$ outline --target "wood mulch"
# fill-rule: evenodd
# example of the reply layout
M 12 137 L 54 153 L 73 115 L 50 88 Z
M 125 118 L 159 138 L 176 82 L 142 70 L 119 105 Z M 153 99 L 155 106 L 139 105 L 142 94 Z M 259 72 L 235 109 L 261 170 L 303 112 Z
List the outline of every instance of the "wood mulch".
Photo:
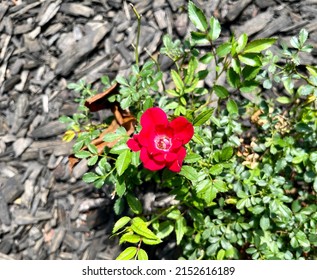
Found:
M 116 238 L 110 238 L 113 223 L 117 219 L 112 212 L 113 201 L 107 188 L 97 190 L 79 180 L 86 170 L 85 164 L 77 165 L 73 172 L 69 172 L 68 161 L 72 143 L 64 143 L 61 139 L 66 127 L 57 120 L 62 115 L 72 115 L 76 110 L 75 93 L 67 89 L 67 84 L 82 79 L 93 84 L 95 88 L 101 87 L 99 80 L 104 75 L 114 78 L 117 74 L 126 75 L 134 58 L 132 45 L 136 35 L 137 21 L 127 1 L 117 0 L 85 0 L 81 1 L 43 0 L 5 0 L 0 2 L 0 259 L 114 259 L 120 251 Z M 214 15 L 222 22 L 224 36 L 229 38 L 232 31 L 237 35 L 245 32 L 252 38 L 276 36 L 287 40 L 305 27 L 310 33 L 310 44 L 317 47 L 317 1 L 245 0 L 198 0 L 194 2 L 203 8 L 208 16 Z M 140 46 L 141 62 L 152 56 L 157 57 L 163 35 L 167 33 L 179 38 L 186 37 L 192 28 L 187 17 L 185 0 L 131 0 L 142 17 Z M 170 241 L 151 253 L 151 258 L 168 259 L 176 257 L 175 244 Z M 143 196 L 148 206 L 160 203 L 158 195 L 150 192 Z M 304 57 L 304 63 L 316 64 L 316 50 Z M 168 60 L 160 59 L 165 69 L 169 67 Z

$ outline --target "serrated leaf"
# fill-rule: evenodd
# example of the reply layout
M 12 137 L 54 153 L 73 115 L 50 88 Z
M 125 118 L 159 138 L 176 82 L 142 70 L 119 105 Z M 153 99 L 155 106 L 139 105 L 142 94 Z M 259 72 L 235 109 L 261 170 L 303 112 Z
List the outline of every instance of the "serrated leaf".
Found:
M 133 195 L 129 193 L 126 196 L 127 201 L 130 208 L 135 214 L 141 214 L 142 212 L 142 205 L 139 199 Z
M 165 238 L 166 237 L 173 232 L 174 228 L 173 223 L 170 221 L 165 221 L 161 223 L 160 223 L 158 228 L 157 231 L 156 236 L 161 239 Z
M 198 30 L 205 32 L 207 30 L 208 26 L 208 24 L 205 16 L 201 9 L 200 9 L 191 1 L 189 1 L 188 6 L 188 15 L 190 20 Z
M 247 34 L 243 33 L 244 34 L 241 34 L 237 41 L 237 43 L 236 52 L 238 53 L 242 52 L 247 44 L 248 38 Z
M 115 165 L 118 175 L 121 176 L 128 167 L 131 161 L 131 151 L 129 150 L 125 150 L 119 155 L 116 161 Z
M 212 114 L 213 114 L 214 108 L 209 109 L 205 110 L 202 112 L 196 117 L 195 118 L 193 122 L 193 125 L 196 126 L 200 126 L 202 125 L 209 120 Z
M 310 247 L 310 243 L 305 233 L 301 231 L 298 231 L 296 235 L 295 236 L 299 244 L 303 247 Z
M 222 173 L 223 169 L 223 165 L 221 164 L 217 164 L 213 166 L 209 169 L 210 174 L 216 176 Z
M 193 31 L 189 34 L 191 34 L 191 39 L 195 42 L 193 43 L 200 44 L 207 44 L 209 43 L 208 38 L 208 37 L 205 33 L 201 32 Z
M 148 256 L 145 250 L 141 248 L 140 248 L 138 252 L 138 257 L 137 255 L 138 260 L 148 260 Z
M 224 98 L 228 97 L 229 96 L 229 92 L 228 91 L 225 87 L 218 85 L 214 85 L 213 90 L 214 88 L 215 93 L 218 97 L 223 99 Z
M 231 43 L 227 42 L 226 42 L 222 44 L 218 47 L 217 46 L 216 52 L 219 57 L 223 57 L 230 53 L 231 51 L 232 46 Z
M 290 98 L 286 97 L 287 96 L 284 96 L 276 98 L 276 101 L 282 104 L 287 104 L 291 103 L 291 102 Z
M 179 174 L 184 176 L 185 177 L 190 180 L 196 180 L 198 176 L 198 174 L 196 170 L 192 167 L 187 165 L 184 165 L 179 173 Z
M 121 217 L 114 225 L 112 232 L 113 234 L 115 233 L 122 228 L 131 221 L 131 218 L 127 216 L 123 216 L 125 217 Z
M 134 217 L 132 221 L 131 228 L 134 232 L 146 238 L 150 239 L 159 240 L 159 238 L 149 229 L 148 228 L 146 222 L 144 222 L 141 218 L 137 217 Z
M 316 66 L 312 66 L 308 65 L 307 67 L 306 65 L 306 68 L 312 76 L 317 77 L 317 67 Z
M 183 238 L 183 237 L 187 230 L 186 222 L 185 218 L 181 216 L 177 221 L 176 219 L 175 226 L 176 239 L 176 243 L 178 246 Z
M 219 260 L 223 260 L 225 256 L 226 252 L 224 249 L 220 249 L 217 254 L 217 255 L 216 259 Z
M 89 159 L 87 163 L 88 166 L 92 166 L 96 164 L 98 160 L 99 156 L 97 155 L 95 155 Z
M 90 143 L 87 145 L 88 150 L 93 154 L 98 154 L 98 151 L 96 146 Z
M 110 143 L 120 138 L 122 136 L 115 134 L 117 133 L 108 133 L 103 137 L 103 141 L 107 142 L 111 142 Z
M 197 162 L 203 158 L 198 154 L 192 153 L 188 153 L 190 154 L 187 154 L 184 160 L 184 162 L 188 163 L 192 163 Z
M 257 54 L 249 53 L 245 53 L 238 55 L 239 61 L 247 65 L 255 67 L 256 66 L 261 66 L 261 62 Z
M 236 103 L 233 99 L 229 99 L 226 105 L 226 107 L 230 115 L 238 114 L 239 110 L 238 111 L 238 107 Z
M 131 234 L 132 233 L 127 233 L 125 234 L 120 237 L 119 244 L 121 244 L 126 242 L 130 243 L 134 243 L 135 244 L 140 242 L 141 238 L 139 235 Z
M 124 199 L 119 197 L 117 200 L 116 198 L 116 200 L 113 207 L 115 214 L 118 215 L 122 214 L 123 210 L 124 212 L 125 205 L 125 201 Z
M 62 139 L 63 141 L 68 142 L 72 141 L 75 136 L 76 136 L 76 134 L 73 130 L 69 130 L 65 132 Z
M 209 64 L 214 57 L 214 55 L 210 52 L 207 53 L 200 58 L 199 61 L 205 64 Z
M 260 226 L 263 231 L 267 231 L 265 230 L 269 229 L 270 225 L 270 220 L 268 216 L 267 215 L 263 215 L 260 220 Z
M 128 87 L 129 85 L 126 79 L 127 78 L 125 78 L 122 76 L 117 76 L 116 78 L 116 82 L 118 82 L 118 83 Z
M 226 147 L 222 149 L 221 154 L 221 160 L 226 161 L 230 159 L 233 155 L 233 148 L 231 147 Z
M 184 84 L 181 78 L 178 73 L 174 70 L 172 68 L 171 72 L 171 76 L 177 89 L 180 90 L 182 90 L 184 88 Z
M 227 72 L 226 75 L 227 81 L 231 87 L 236 88 L 238 88 L 240 81 L 240 76 L 234 71 L 232 67 L 230 67 Z
M 243 53 L 259 53 L 264 50 L 268 49 L 270 47 L 275 43 L 277 39 L 273 38 L 264 38 L 262 39 L 257 39 L 252 41 L 247 44 L 245 48 Z
M 117 260 L 129 260 L 134 258 L 137 252 L 137 248 L 135 247 L 130 247 L 126 248 L 123 252 L 122 251 L 116 259 Z
M 118 177 L 120 178 L 117 178 L 115 185 L 116 194 L 120 197 L 121 197 L 125 194 L 126 190 L 126 183 L 124 179 L 125 178 Z
M 149 245 L 156 245 L 162 242 L 160 239 L 150 239 L 143 237 L 142 240 L 143 243 Z
M 75 157 L 79 158 L 83 159 L 81 158 L 86 158 L 92 156 L 92 154 L 88 151 L 83 150 L 81 151 L 80 151 L 76 153 L 75 152 Z
M 219 36 L 221 32 L 221 26 L 218 20 L 219 19 L 217 19 L 213 17 L 211 17 L 210 22 L 210 29 L 208 33 L 208 34 L 210 37 L 212 41 L 214 41 L 219 38 Z
M 100 178 L 100 176 L 92 172 L 89 172 L 84 174 L 82 180 L 83 178 L 83 181 L 87 183 L 91 183 L 95 181 Z

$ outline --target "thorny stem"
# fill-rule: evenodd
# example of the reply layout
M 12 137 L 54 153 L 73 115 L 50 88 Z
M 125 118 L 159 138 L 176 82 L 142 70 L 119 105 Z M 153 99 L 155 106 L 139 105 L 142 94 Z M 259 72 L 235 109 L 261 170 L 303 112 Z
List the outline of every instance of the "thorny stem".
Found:
M 139 66 L 139 54 L 138 50 L 139 46 L 140 33 L 141 27 L 141 17 L 139 13 L 137 11 L 132 3 L 130 3 L 130 5 L 133 10 L 133 11 L 137 18 L 137 22 L 138 24 L 137 28 L 136 45 L 134 46 L 135 52 L 136 65 Z

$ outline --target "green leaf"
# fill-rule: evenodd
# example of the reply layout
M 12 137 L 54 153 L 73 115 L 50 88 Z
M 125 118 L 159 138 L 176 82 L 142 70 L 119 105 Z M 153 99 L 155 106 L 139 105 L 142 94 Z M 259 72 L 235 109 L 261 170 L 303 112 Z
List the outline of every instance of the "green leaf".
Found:
M 176 209 L 173 210 L 167 214 L 167 218 L 171 219 L 176 220 L 180 218 L 182 214 L 181 214 L 180 210 Z
M 227 147 L 223 148 L 221 152 L 221 156 L 220 156 L 222 161 L 226 161 L 230 159 L 233 155 L 233 148 L 229 146 L 230 147 Z
M 186 221 L 184 217 L 182 215 L 177 221 L 176 219 L 175 226 L 176 239 L 176 243 L 178 246 L 183 238 L 183 237 L 187 230 Z
M 125 201 L 124 199 L 119 197 L 120 198 L 117 198 L 114 204 L 113 208 L 116 215 L 118 215 L 122 214 L 123 210 L 124 212 L 125 205 Z
M 242 72 L 242 74 L 243 78 L 247 81 L 251 81 L 256 77 L 258 73 L 261 69 L 261 67 L 254 67 L 246 65 L 243 69 Z
M 145 222 L 139 217 L 134 217 L 132 221 L 131 228 L 134 232 L 144 237 L 149 239 L 160 240 L 150 229 L 148 229 L 146 222 Z
M 92 156 L 92 154 L 88 151 L 83 150 L 81 151 L 80 151 L 76 153 L 75 152 L 75 157 L 79 158 L 83 159 L 81 158 L 86 158 Z
M 135 247 L 130 247 L 126 248 L 123 252 L 122 251 L 116 259 L 117 260 L 129 260 L 135 257 L 135 256 L 137 252 L 137 248 Z
M 194 25 L 195 27 L 201 31 L 205 32 L 207 30 L 208 26 L 208 24 L 205 16 L 201 9 L 200 9 L 191 1 L 189 1 L 188 6 L 188 13 L 190 20 Z
M 98 151 L 96 146 L 90 143 L 87 145 L 88 150 L 93 154 L 98 154 Z
M 209 43 L 208 38 L 208 37 L 205 33 L 194 31 L 193 31 L 189 34 L 191 34 L 191 37 L 194 42 L 194 43 L 199 44 L 207 44 Z
M 228 189 L 227 185 L 224 181 L 216 179 L 216 180 L 213 181 L 213 185 L 217 190 L 219 192 L 224 192 L 228 191 Z
M 131 161 L 131 151 L 129 150 L 125 150 L 119 155 L 115 163 L 115 165 L 118 175 L 121 176 L 128 167 Z
M 294 36 L 290 39 L 290 43 L 293 48 L 298 49 L 300 48 L 300 43 L 297 37 L 295 36 Z
M 234 115 L 239 113 L 237 112 L 239 112 L 238 107 L 236 103 L 233 99 L 229 99 L 226 105 L 228 111 L 230 115 Z
M 135 214 L 141 214 L 142 212 L 142 205 L 140 201 L 140 200 L 133 195 L 129 193 L 126 196 L 127 201 L 130 208 Z
M 198 176 L 198 174 L 196 170 L 194 168 L 190 166 L 184 165 L 179 173 L 179 174 L 184 176 L 185 177 L 190 180 L 196 180 Z
M 187 154 L 184 160 L 184 162 L 188 163 L 192 163 L 197 162 L 203 158 L 198 154 L 194 153 L 190 153 L 188 154 Z
M 114 225 L 112 232 L 113 234 L 115 233 L 122 228 L 128 223 L 130 222 L 131 218 L 127 216 L 124 216 L 120 218 Z
M 234 88 L 238 88 L 238 87 L 240 83 L 240 76 L 234 71 L 232 67 L 230 67 L 227 72 L 226 75 L 227 80 L 230 86 Z
M 210 174 L 216 176 L 222 173 L 223 169 L 223 165 L 221 164 L 217 164 L 213 166 L 209 169 Z
M 208 34 L 210 37 L 212 41 L 214 41 L 219 38 L 219 36 L 221 32 L 221 26 L 218 20 L 219 19 L 217 19 L 213 17 L 211 17 L 210 22 L 210 29 L 208 33 Z
M 213 90 L 214 88 L 215 93 L 218 97 L 223 99 L 224 98 L 228 97 L 229 96 L 229 92 L 228 91 L 225 87 L 218 85 L 214 85 Z
M 89 159 L 87 163 L 88 166 L 92 166 L 96 164 L 98 160 L 99 156 L 97 155 L 95 155 Z
M 237 41 L 237 43 L 236 52 L 238 53 L 242 52 L 247 44 L 248 38 L 247 34 L 243 33 L 244 34 L 241 34 Z
M 87 172 L 89 173 L 84 174 L 82 180 L 83 178 L 83 181 L 87 183 L 91 183 L 95 181 L 100 178 L 100 176 L 92 172 Z
M 264 50 L 269 48 L 270 47 L 275 43 L 277 39 L 273 38 L 264 38 L 262 39 L 257 39 L 252 41 L 247 44 L 244 50 L 244 53 L 259 53 Z
M 108 142 L 112 142 L 120 138 L 121 136 L 122 138 L 122 136 L 115 133 L 108 133 L 103 137 L 103 141 Z
M 220 249 L 217 254 L 217 258 L 216 256 L 217 260 L 223 260 L 225 256 L 226 252 L 224 249 Z
M 261 62 L 257 54 L 251 53 L 245 53 L 247 54 L 242 54 L 238 55 L 239 60 L 243 63 L 250 66 L 261 66 Z
M 200 126 L 202 125 L 209 120 L 212 114 L 213 114 L 214 108 L 210 108 L 210 109 L 205 110 L 202 112 L 196 117 L 195 118 L 193 122 L 193 125 L 196 126 Z
M 178 73 L 174 70 L 172 68 L 171 72 L 171 76 L 177 89 L 180 90 L 182 90 L 184 88 L 184 84 L 181 78 Z
M 122 143 L 120 144 L 118 143 L 108 152 L 114 154 L 119 154 L 119 155 L 125 151 L 129 150 L 129 149 L 126 143 Z
M 149 245 L 156 245 L 162 242 L 160 239 L 151 239 L 143 237 L 142 240 L 143 243 Z
M 232 43 L 226 42 L 222 44 L 218 47 L 217 46 L 216 52 L 219 57 L 224 57 L 231 52 L 232 45 L 230 44 Z
M 118 82 L 118 83 L 128 87 L 129 85 L 126 79 L 127 78 L 125 78 L 122 76 L 117 76 L 116 78 L 116 82 Z
M 173 223 L 171 221 L 167 220 L 159 224 L 156 235 L 158 238 L 162 239 L 166 237 L 172 233 L 174 229 Z
M 310 243 L 308 239 L 307 238 L 305 233 L 301 231 L 300 232 L 299 230 L 295 236 L 299 244 L 304 247 L 310 247 Z
M 120 197 L 121 197 L 125 194 L 126 190 L 126 183 L 124 179 L 125 178 L 119 177 L 116 179 L 115 186 L 116 194 Z
M 148 260 L 148 256 L 145 250 L 141 248 L 140 248 L 138 252 L 137 258 L 139 259 L 137 260 Z
M 209 64 L 214 57 L 214 55 L 210 52 L 208 52 L 199 59 L 200 61 L 201 62 L 205 64 Z
M 281 97 L 276 98 L 276 101 L 282 104 L 287 104 L 291 103 L 291 99 L 285 96 L 281 96 Z
M 263 215 L 260 220 L 260 226 L 263 231 L 267 231 L 265 230 L 269 229 L 270 225 L 270 220 L 268 216 L 267 215 Z
M 135 244 L 140 242 L 141 238 L 139 235 L 131 234 L 130 232 L 125 234 L 120 237 L 119 244 L 126 243 L 124 242 L 133 243 Z
M 317 67 L 316 66 L 312 66 L 308 65 L 307 67 L 306 65 L 306 68 L 312 76 L 317 77 Z

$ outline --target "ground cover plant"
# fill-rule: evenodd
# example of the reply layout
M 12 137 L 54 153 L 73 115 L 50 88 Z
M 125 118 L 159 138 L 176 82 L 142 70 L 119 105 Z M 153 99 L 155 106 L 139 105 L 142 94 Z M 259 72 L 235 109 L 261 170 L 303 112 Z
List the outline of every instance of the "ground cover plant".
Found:
M 118 76 L 112 81 L 103 76 L 104 91 L 98 94 L 83 81 L 69 84 L 69 88 L 78 92 L 79 111 L 71 117 L 62 116 L 60 120 L 69 125 L 64 137 L 65 141 L 75 140 L 70 161 L 71 167 L 84 158 L 91 170 L 83 176 L 83 180 L 99 188 L 107 186 L 114 200 L 114 210 L 118 218 L 113 228 L 113 235 L 118 237 L 123 249 L 116 259 L 148 259 L 148 246 L 157 246 L 174 240 L 179 248 L 179 259 L 317 259 L 317 229 L 316 197 L 317 189 L 317 67 L 310 65 L 303 67 L 300 63 L 300 52 L 309 52 L 313 49 L 307 43 L 308 33 L 304 30 L 292 38 L 289 45 L 284 44 L 274 53 L 269 47 L 277 44 L 277 38 L 263 38 L 250 41 L 245 33 L 238 37 L 233 36 L 227 41 L 221 40 L 221 25 L 216 18 L 207 19 L 201 9 L 189 1 L 187 14 L 195 29 L 187 39 L 181 42 L 165 34 L 160 52 L 173 61 L 172 69 L 163 73 L 157 60 L 152 57 L 141 65 L 138 54 L 138 42 L 140 26 L 140 15 L 133 7 L 139 26 L 135 44 L 135 62 L 128 77 Z M 169 204 L 145 212 L 141 194 L 149 190 L 166 193 L 173 198 Z M 94 122 L 92 112 L 111 109 L 112 115 L 101 123 Z M 208 87 L 203 83 L 207 78 L 212 86 Z

